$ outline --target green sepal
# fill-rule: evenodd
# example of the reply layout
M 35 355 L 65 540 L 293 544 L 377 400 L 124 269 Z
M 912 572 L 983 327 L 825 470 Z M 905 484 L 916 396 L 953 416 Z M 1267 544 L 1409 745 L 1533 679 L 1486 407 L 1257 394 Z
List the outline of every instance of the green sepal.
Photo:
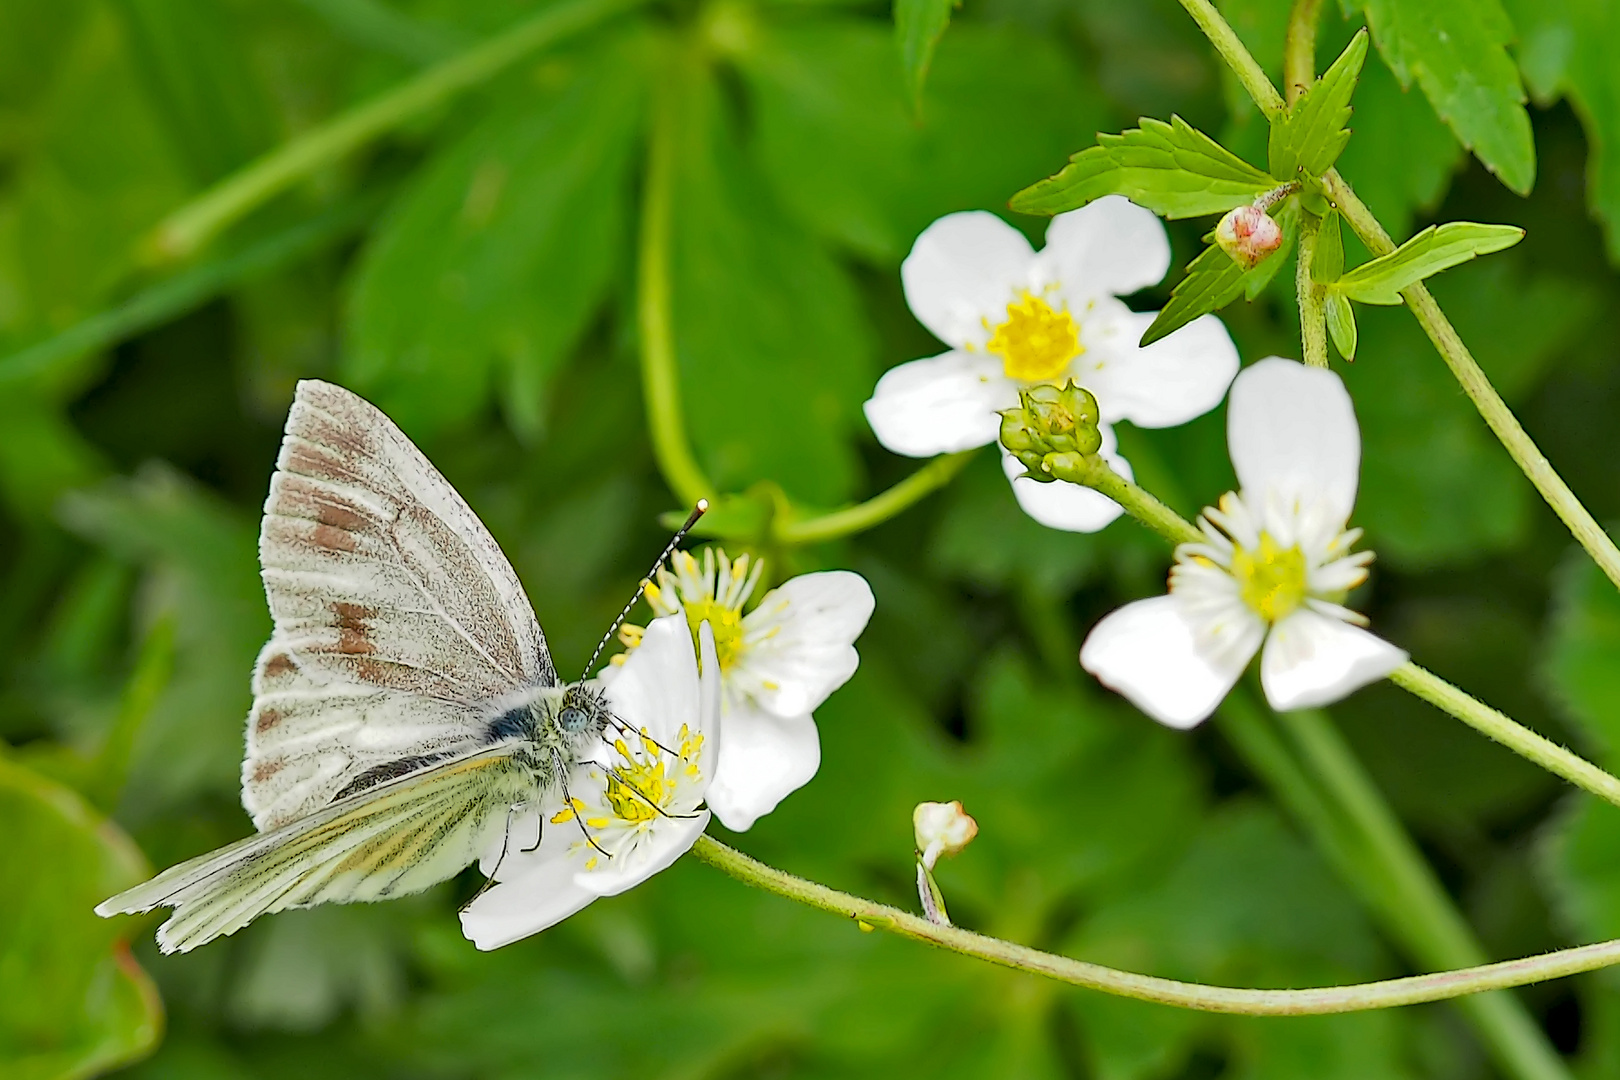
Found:
M 1316 245 L 1311 267 L 1311 277 L 1314 282 L 1325 285 L 1336 281 L 1343 273 L 1344 257 L 1340 214 L 1331 210 L 1322 220 L 1318 233 Z
M 1335 346 L 1346 361 L 1354 361 L 1357 342 L 1357 328 L 1353 308 L 1350 301 L 1341 294 L 1330 290 L 1325 298 L 1326 324 Z
M 1268 161 L 1272 175 L 1288 179 L 1300 173 L 1319 177 L 1331 168 L 1350 138 L 1350 132 L 1345 126 L 1351 114 L 1350 101 L 1366 56 L 1368 36 L 1363 28 L 1353 38 L 1341 55 L 1289 110 L 1285 115 L 1272 123 L 1268 145 Z
M 1402 303 L 1401 290 L 1434 274 L 1482 255 L 1511 247 L 1522 239 L 1524 231 L 1516 226 L 1458 222 L 1451 222 L 1424 230 L 1391 253 L 1358 266 L 1338 279 L 1333 288 L 1353 300 L 1375 305 L 1396 305 Z
M 1009 201 L 1010 208 L 1023 213 L 1052 215 L 1081 207 L 1105 195 L 1119 194 L 1165 218 L 1179 218 L 1227 212 L 1280 185 L 1274 178 L 1241 159 L 1175 115 L 1169 123 L 1144 117 L 1139 128 L 1116 134 L 1099 134 L 1097 145 L 1078 152 L 1061 172 L 1018 193 Z

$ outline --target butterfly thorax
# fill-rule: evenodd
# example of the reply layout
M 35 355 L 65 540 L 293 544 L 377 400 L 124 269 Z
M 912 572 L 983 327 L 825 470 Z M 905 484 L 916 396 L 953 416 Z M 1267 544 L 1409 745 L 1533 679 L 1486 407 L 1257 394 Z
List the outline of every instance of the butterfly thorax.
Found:
M 594 749 L 613 715 L 600 685 L 592 681 L 560 687 L 537 687 L 497 704 L 487 725 L 486 745 L 517 743 L 512 756 L 532 771 L 543 789 L 550 789 L 566 779 L 567 772 Z

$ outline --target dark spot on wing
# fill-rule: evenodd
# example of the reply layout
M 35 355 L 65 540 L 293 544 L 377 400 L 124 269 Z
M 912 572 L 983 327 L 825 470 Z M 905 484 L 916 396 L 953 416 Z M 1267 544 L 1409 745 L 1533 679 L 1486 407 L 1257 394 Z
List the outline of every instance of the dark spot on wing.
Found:
M 296 673 L 299 669 L 296 663 L 287 653 L 277 653 L 266 660 L 263 669 L 263 673 L 268 679 Z
M 255 767 L 253 773 L 253 780 L 257 783 L 263 783 L 274 777 L 286 764 L 285 760 L 277 758 L 259 762 Z
M 261 707 L 257 712 L 255 719 L 255 732 L 261 734 L 265 733 L 280 723 L 283 717 L 280 711 L 266 707 Z
M 453 756 L 450 752 L 405 757 L 367 769 L 338 792 L 333 798 L 334 802 L 366 790 L 388 781 L 409 775 Z
M 311 538 L 314 545 L 325 549 L 346 552 L 356 551 L 357 543 L 355 535 L 350 531 L 324 524 L 316 524 Z
M 337 652 L 349 655 L 364 655 L 374 653 L 375 647 L 369 637 L 371 619 L 375 617 L 375 610 L 354 602 L 337 601 L 330 604 L 335 625 L 338 630 Z
M 366 515 L 327 499 L 313 500 L 318 522 L 324 526 L 351 532 L 362 532 L 372 527 L 373 523 Z

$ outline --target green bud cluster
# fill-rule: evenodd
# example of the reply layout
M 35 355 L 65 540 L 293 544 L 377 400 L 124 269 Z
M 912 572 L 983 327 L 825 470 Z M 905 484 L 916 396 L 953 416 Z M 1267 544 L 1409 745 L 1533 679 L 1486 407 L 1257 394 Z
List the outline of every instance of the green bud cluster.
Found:
M 1066 479 L 1076 482 L 1089 470 L 1089 459 L 1101 446 L 1098 405 L 1093 395 L 1070 380 L 1062 387 L 1050 384 L 1039 384 L 1020 391 L 1020 406 L 1001 412 L 1000 443 L 1024 465 L 1028 477 L 1043 482 Z

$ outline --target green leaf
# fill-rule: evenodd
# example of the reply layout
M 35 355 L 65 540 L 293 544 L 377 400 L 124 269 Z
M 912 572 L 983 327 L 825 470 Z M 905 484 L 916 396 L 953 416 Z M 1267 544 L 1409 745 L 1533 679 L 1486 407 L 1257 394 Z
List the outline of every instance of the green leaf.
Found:
M 627 224 L 628 168 L 643 106 L 644 41 L 636 36 L 559 62 L 562 87 L 551 93 L 511 98 L 438 156 L 403 195 L 365 249 L 353 286 L 343 375 L 417 437 L 466 420 L 497 391 L 516 430 L 534 436 L 543 425 L 549 384 L 604 301 L 620 263 Z
M 1340 277 L 1333 287 L 1348 298 L 1369 304 L 1394 305 L 1402 303 L 1400 290 L 1439 272 L 1485 254 L 1511 247 L 1523 238 L 1524 231 L 1516 226 L 1457 222 L 1427 228 L 1391 253 L 1358 266 Z
M 77 794 L 0 757 L 0 879 L 7 883 L 0 895 L 0 1069 L 13 1080 L 62 1080 L 96 1075 L 145 1056 L 156 1045 L 162 1026 L 162 1006 L 154 986 L 129 953 L 125 938 L 135 924 L 130 919 L 102 920 L 91 911 L 101 900 L 142 880 L 148 872 L 141 854 L 121 831 L 101 818 Z
M 1175 115 L 1169 123 L 1143 117 L 1140 128 L 1098 136 L 1098 145 L 1076 153 L 1063 171 L 1016 194 L 1009 205 L 1018 212 L 1049 215 L 1072 210 L 1108 194 L 1121 194 L 1161 216 L 1175 218 L 1220 213 L 1253 201 L 1256 196 L 1277 186 L 1280 181 L 1248 164 Z
M 1246 270 L 1217 246 L 1211 244 L 1188 266 L 1186 274 L 1173 290 L 1171 298 L 1141 338 L 1140 344 L 1144 346 L 1154 343 L 1202 315 L 1220 310 L 1243 293 L 1249 300 L 1255 299 L 1286 262 L 1297 232 L 1297 211 L 1291 202 L 1275 216 L 1284 230 L 1284 241 L 1270 256 L 1252 269 Z
M 1346 127 L 1351 111 L 1349 103 L 1356 87 L 1367 49 L 1367 34 L 1363 31 L 1357 33 L 1337 60 L 1294 105 L 1285 117 L 1273 123 L 1270 131 L 1268 160 L 1271 173 L 1278 177 L 1293 177 L 1298 171 L 1310 176 L 1320 176 L 1331 168 L 1349 141 L 1350 133 Z
M 1351 304 L 1343 295 L 1330 291 L 1325 299 L 1327 327 L 1340 354 L 1345 360 L 1354 360 L 1357 341 L 1357 331 L 1354 312 Z
M 1499 0 L 1360 0 L 1378 48 L 1404 87 L 1416 80 L 1442 120 L 1450 126 L 1457 138 L 1513 191 L 1528 194 L 1535 177 L 1535 149 L 1518 68 L 1506 47 L 1514 40 L 1514 26 Z
M 970 208 L 1005 210 L 1006 193 L 1041 173 L 1096 131 L 1106 115 L 1101 93 L 1069 55 L 1051 40 L 1011 26 L 961 25 L 942 42 L 927 85 L 920 117 L 909 103 L 894 64 L 892 36 L 868 21 L 795 18 L 782 24 L 762 26 L 739 61 L 751 95 L 754 158 L 783 206 L 816 235 L 881 265 L 897 266 L 921 231 L 943 214 Z M 1053 99 L 1065 102 L 1061 110 L 1048 107 Z
M 721 489 L 739 490 L 759 480 L 773 480 L 799 501 L 816 506 L 836 505 L 853 495 L 859 471 L 854 439 L 864 426 L 858 406 L 873 384 L 873 337 L 854 284 L 846 270 L 785 214 L 744 152 L 716 82 L 706 72 L 686 75 L 666 92 L 679 95 L 672 274 L 675 333 L 687 425 L 705 468 Z
M 893 9 L 896 36 L 906 85 L 914 104 L 920 107 L 923 88 L 935 50 L 949 23 L 952 9 L 960 5 L 960 0 L 894 0 Z
M 1311 266 L 1311 279 L 1318 284 L 1329 284 L 1337 280 L 1343 273 L 1344 257 L 1341 218 L 1337 211 L 1330 211 L 1322 220 L 1319 228 Z

